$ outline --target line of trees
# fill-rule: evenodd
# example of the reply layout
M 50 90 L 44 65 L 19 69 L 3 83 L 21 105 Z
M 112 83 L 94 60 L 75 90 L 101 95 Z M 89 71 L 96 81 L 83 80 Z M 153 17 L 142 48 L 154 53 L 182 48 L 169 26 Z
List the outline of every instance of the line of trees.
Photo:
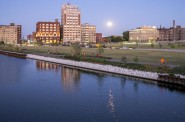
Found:
M 112 42 L 118 42 L 129 41 L 129 31 L 124 31 L 122 34 L 122 36 L 112 36 L 106 37 L 108 41 L 109 40 Z

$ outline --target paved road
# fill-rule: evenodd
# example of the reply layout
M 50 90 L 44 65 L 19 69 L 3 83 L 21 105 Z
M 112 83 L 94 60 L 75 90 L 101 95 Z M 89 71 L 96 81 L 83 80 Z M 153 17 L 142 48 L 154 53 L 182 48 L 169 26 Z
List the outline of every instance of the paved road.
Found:
M 181 50 L 171 49 L 133 49 L 135 50 L 148 51 L 158 51 L 171 52 L 178 52 L 185 53 L 185 50 Z

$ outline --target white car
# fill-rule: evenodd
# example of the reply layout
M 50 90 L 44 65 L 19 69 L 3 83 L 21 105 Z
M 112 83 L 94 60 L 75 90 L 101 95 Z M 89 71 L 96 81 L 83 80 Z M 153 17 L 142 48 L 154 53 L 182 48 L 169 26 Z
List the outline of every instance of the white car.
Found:
M 121 47 L 123 48 L 119 48 L 121 49 L 128 50 L 129 48 L 125 46 Z

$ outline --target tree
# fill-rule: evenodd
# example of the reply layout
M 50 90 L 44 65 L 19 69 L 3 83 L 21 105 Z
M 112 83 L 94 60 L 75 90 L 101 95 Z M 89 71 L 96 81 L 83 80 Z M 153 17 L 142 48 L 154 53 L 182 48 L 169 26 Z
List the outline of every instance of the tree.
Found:
M 97 48 L 97 52 L 100 56 L 104 51 L 102 44 L 98 44 Z
M 82 48 L 79 43 L 75 43 L 71 45 L 71 51 L 72 55 L 76 57 L 80 57 L 82 49 Z
M 4 41 L 0 41 L 0 45 L 5 45 Z
M 122 33 L 123 35 L 123 40 L 125 41 L 129 41 L 129 31 L 126 31 Z
M 136 63 L 140 62 L 139 61 L 139 58 L 137 56 L 132 60 Z
M 122 42 L 123 40 L 121 36 L 112 36 L 108 37 L 111 39 L 111 42 Z
M 42 40 L 37 40 L 37 44 L 38 46 L 42 46 L 43 45 Z
M 152 42 L 151 45 L 152 49 L 154 46 L 154 44 Z

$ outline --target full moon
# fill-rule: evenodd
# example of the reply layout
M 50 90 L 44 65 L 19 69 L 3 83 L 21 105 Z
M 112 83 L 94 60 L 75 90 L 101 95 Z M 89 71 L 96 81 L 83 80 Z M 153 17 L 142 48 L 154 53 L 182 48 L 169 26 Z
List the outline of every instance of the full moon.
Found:
M 107 22 L 107 26 L 110 27 L 113 25 L 112 22 L 108 21 L 110 22 Z

